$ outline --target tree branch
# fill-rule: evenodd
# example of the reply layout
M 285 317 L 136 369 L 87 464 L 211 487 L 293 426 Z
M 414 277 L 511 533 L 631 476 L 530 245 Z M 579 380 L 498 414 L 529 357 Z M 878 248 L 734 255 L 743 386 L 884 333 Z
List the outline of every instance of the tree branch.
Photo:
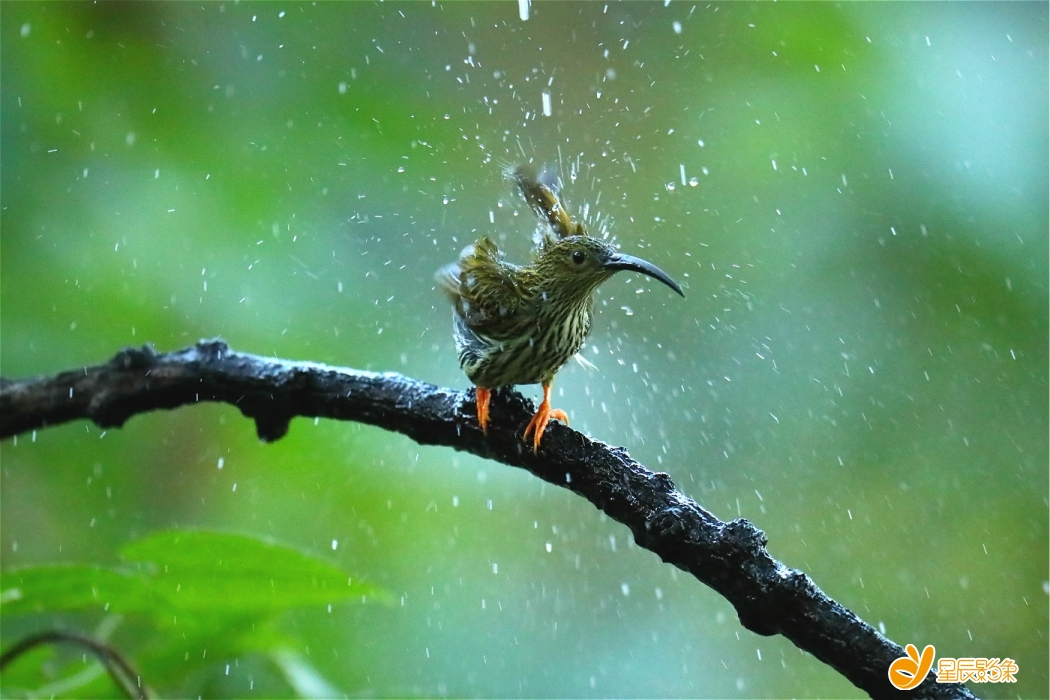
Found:
M 0 671 L 16 659 L 40 645 L 47 644 L 67 643 L 82 647 L 92 653 L 107 672 L 115 684 L 124 692 L 127 697 L 136 700 L 148 700 L 150 696 L 148 689 L 142 685 L 141 677 L 131 664 L 114 648 L 103 642 L 81 634 L 60 630 L 48 630 L 21 640 L 0 655 Z
M 233 351 L 217 338 L 175 352 L 158 354 L 150 346 L 120 351 L 109 363 L 30 380 L 0 380 L 0 438 L 86 417 L 102 428 L 119 427 L 134 414 L 207 401 L 232 403 L 256 423 L 257 433 L 264 442 L 282 438 L 294 416 L 319 417 L 362 422 L 401 433 L 422 444 L 443 445 L 524 469 L 547 482 L 570 489 L 631 529 L 637 544 L 697 578 L 732 602 L 744 627 L 760 635 L 782 634 L 801 649 L 816 656 L 873 697 L 975 698 L 964 685 L 936 683 L 932 671 L 918 688 L 905 693 L 891 687 L 887 674 L 890 662 L 904 655 L 903 649 L 822 592 L 808 576 L 775 560 L 766 549 L 767 536 L 746 519 L 723 522 L 677 490 L 668 474 L 650 471 L 629 457 L 625 449 L 605 445 L 557 423 L 548 430 L 538 455 L 526 446 L 519 434 L 533 411 L 530 403 L 511 389 L 494 392 L 492 418 L 486 437 L 478 428 L 472 394 L 443 388 L 392 373 L 376 373 L 267 358 Z

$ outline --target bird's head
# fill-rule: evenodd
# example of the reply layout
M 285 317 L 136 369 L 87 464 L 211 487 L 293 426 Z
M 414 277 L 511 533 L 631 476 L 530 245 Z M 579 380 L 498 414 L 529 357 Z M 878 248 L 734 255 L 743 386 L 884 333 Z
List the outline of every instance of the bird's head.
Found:
M 603 240 L 585 235 L 575 235 L 563 238 L 546 246 L 538 255 L 534 264 L 535 273 L 543 286 L 552 291 L 561 292 L 560 296 L 586 298 L 599 286 L 618 271 L 633 271 L 649 276 L 662 282 L 684 298 L 684 294 L 678 284 L 663 271 L 648 261 L 622 253 Z

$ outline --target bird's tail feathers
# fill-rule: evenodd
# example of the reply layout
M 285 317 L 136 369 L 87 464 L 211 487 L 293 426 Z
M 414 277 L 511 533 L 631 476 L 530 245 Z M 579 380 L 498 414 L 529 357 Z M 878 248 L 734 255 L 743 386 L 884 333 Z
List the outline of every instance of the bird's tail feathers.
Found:
M 573 359 L 580 365 L 589 371 L 598 370 L 597 366 L 588 360 L 583 356 L 582 351 L 573 356 Z

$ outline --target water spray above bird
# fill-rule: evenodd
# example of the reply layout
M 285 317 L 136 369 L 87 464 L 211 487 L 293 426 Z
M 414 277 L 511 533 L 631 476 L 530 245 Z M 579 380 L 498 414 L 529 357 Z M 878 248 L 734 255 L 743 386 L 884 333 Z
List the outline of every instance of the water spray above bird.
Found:
M 435 281 L 452 301 L 455 339 L 461 367 L 475 386 L 478 420 L 483 432 L 488 432 L 490 391 L 501 386 L 541 383 L 544 398 L 525 430 L 523 440 L 531 439 L 534 451 L 538 449 L 547 424 L 552 418 L 568 423 L 566 412 L 551 408 L 550 395 L 554 377 L 560 368 L 580 351 L 590 331 L 593 315 L 593 292 L 618 271 L 633 271 L 658 279 L 684 298 L 680 286 L 653 263 L 617 251 L 610 243 L 588 235 L 582 222 L 574 220 L 562 203 L 553 181 L 544 181 L 528 166 L 520 165 L 507 172 L 542 223 L 530 265 L 519 266 L 506 262 L 495 244 L 485 236 L 463 250 L 458 261 L 438 270 Z

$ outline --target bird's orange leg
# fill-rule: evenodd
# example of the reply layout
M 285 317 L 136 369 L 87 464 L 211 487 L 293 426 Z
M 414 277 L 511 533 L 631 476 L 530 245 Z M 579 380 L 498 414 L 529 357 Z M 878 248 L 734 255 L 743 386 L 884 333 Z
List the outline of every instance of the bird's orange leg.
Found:
M 523 439 L 527 442 L 531 432 L 533 440 L 534 453 L 538 451 L 542 436 L 548 423 L 551 419 L 560 420 L 567 424 L 569 423 L 567 414 L 562 409 L 552 409 L 549 401 L 552 382 L 544 382 L 543 387 L 543 399 L 535 414 L 529 423 L 523 435 Z
M 487 425 L 489 421 L 489 404 L 491 393 L 490 389 L 476 387 L 476 397 L 478 420 L 483 433 L 487 434 Z

